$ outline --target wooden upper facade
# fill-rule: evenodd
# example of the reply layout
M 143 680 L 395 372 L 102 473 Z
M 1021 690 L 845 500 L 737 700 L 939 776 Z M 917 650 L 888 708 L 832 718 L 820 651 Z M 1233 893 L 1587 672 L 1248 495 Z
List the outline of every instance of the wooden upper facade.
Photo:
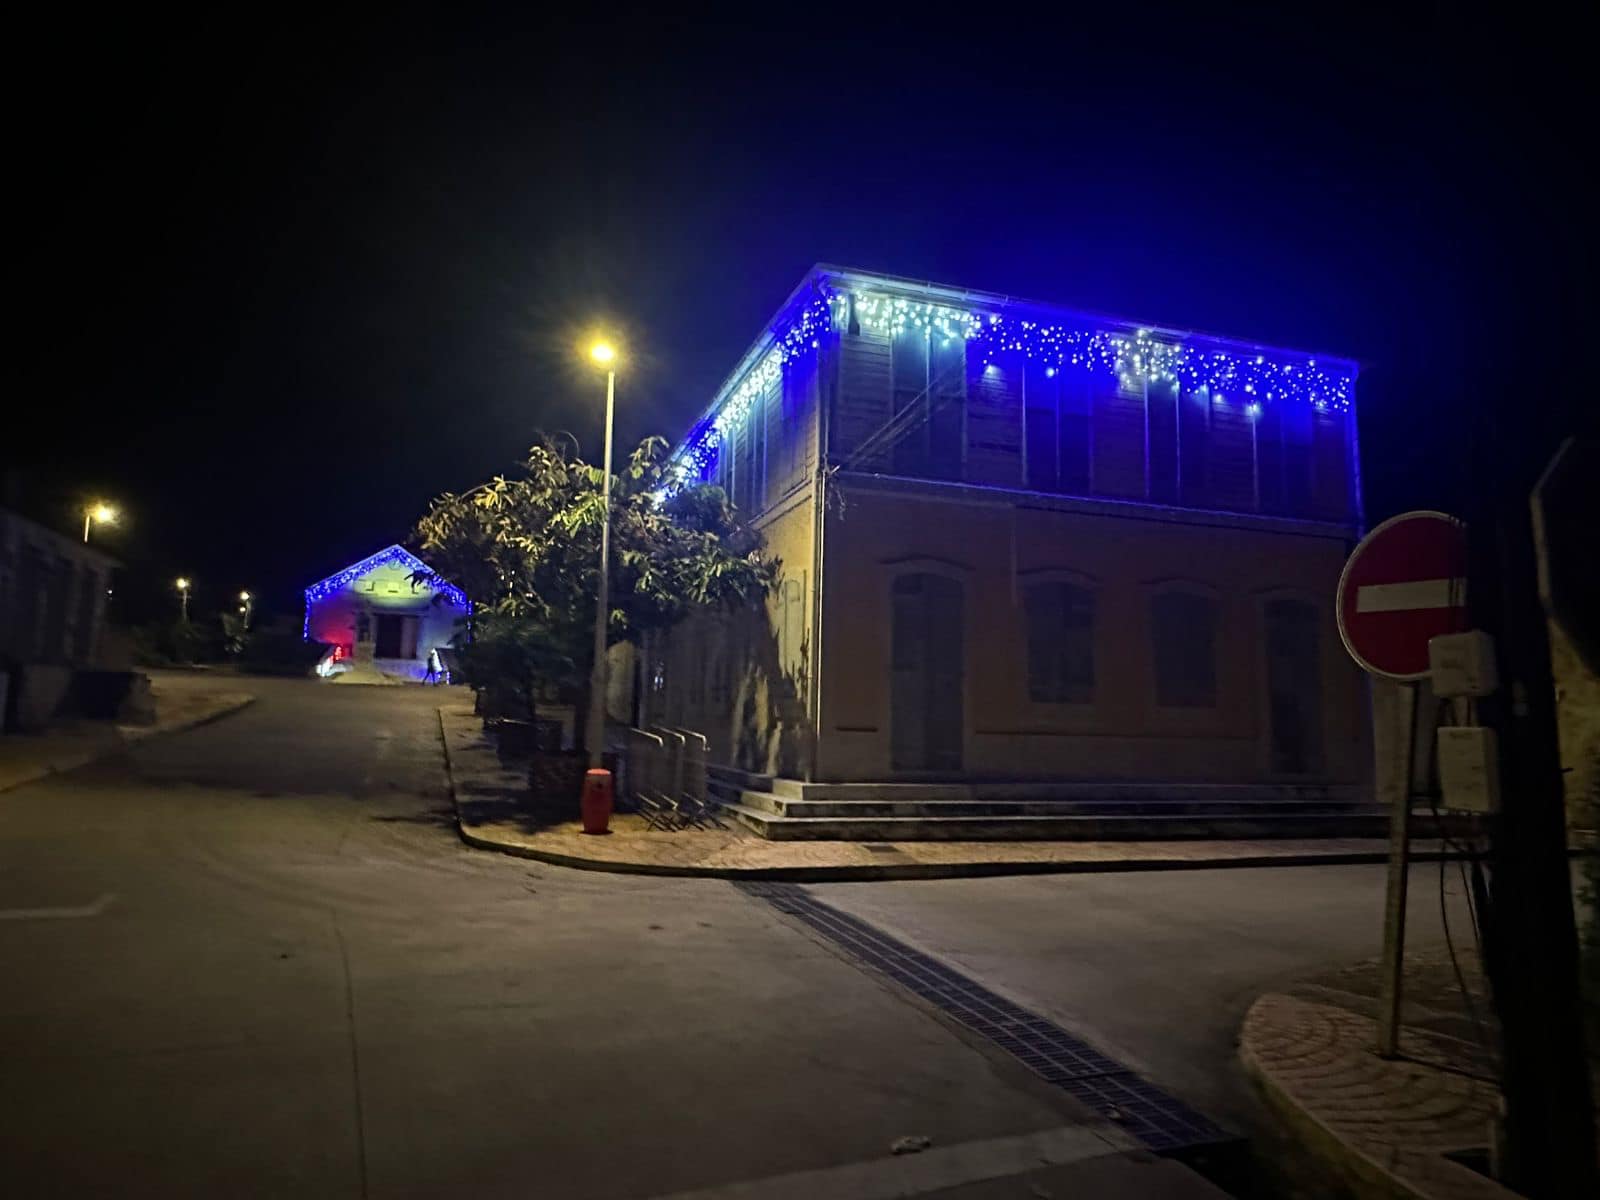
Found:
M 1005 297 L 819 266 L 810 273 L 742 361 L 676 454 L 684 475 L 720 484 L 745 511 L 758 515 L 813 481 L 819 457 L 841 471 L 1121 503 L 1229 513 L 1352 528 L 1361 523 L 1352 362 L 1187 332 L 1154 328 Z

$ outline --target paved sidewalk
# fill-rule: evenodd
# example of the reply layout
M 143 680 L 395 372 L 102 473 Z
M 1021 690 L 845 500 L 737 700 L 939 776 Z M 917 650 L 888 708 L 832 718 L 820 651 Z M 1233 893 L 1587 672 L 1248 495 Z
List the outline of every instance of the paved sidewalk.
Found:
M 1454 961 L 1445 946 L 1406 953 L 1399 1059 L 1381 1060 L 1375 1050 L 1381 974 L 1377 961 L 1358 962 L 1293 984 L 1283 993 L 1262 995 L 1247 1013 L 1239 1038 L 1240 1059 L 1290 1134 L 1358 1194 L 1428 1200 L 1475 1200 L 1516 1194 L 1452 1156 L 1467 1156 L 1486 1169 L 1492 1119 L 1500 1104 L 1494 1048 L 1499 1041 L 1490 994 L 1470 933 L 1458 928 Z M 1590 1060 L 1595 1087 L 1600 1088 L 1600 1064 Z
M 1446 1154 L 1485 1149 L 1498 1099 L 1497 1087 L 1462 1068 L 1464 1045 L 1454 1038 L 1407 1027 L 1402 1038 L 1403 1059 L 1383 1060 L 1375 1053 L 1376 1021 L 1346 1007 L 1283 994 L 1267 994 L 1256 1001 L 1246 1018 L 1240 1038 L 1240 1057 L 1273 1108 L 1299 1140 L 1362 1195 L 1453 1200 L 1504 1200 L 1514 1193 Z
M 1360 962 L 1292 985 L 1287 993 L 1260 996 L 1244 1020 L 1239 1046 L 1242 1062 L 1291 1134 L 1360 1194 L 1450 1200 L 1510 1197 L 1513 1193 L 1475 1169 L 1447 1156 L 1467 1151 L 1484 1165 L 1499 1099 L 1492 1048 L 1496 1039 L 1490 995 L 1469 936 L 1467 945 L 1458 944 L 1455 963 L 1443 948 L 1407 953 L 1399 1059 L 1383 1060 L 1374 1052 L 1381 975 L 1376 961 Z
M 479 719 L 465 709 L 441 708 L 439 714 L 461 837 L 470 845 L 575 868 L 639 874 L 823 881 L 876 880 L 1051 873 L 1383 862 L 1388 849 L 1381 839 L 1124 842 L 912 842 L 768 841 L 742 829 L 675 832 L 652 830 L 636 815 L 618 813 L 607 836 L 584 836 L 576 820 L 550 825 L 533 821 L 522 804 L 528 792 L 523 768 L 507 769 L 483 734 Z M 1414 858 L 1438 855 L 1438 842 L 1413 843 Z
M 250 704 L 256 697 L 237 676 L 202 681 L 178 680 L 152 672 L 152 694 L 156 702 L 157 721 L 149 725 L 121 725 L 106 721 L 73 720 L 42 734 L 9 734 L 0 736 L 0 794 L 53 774 L 73 770 L 156 735 L 180 731 L 224 716 Z

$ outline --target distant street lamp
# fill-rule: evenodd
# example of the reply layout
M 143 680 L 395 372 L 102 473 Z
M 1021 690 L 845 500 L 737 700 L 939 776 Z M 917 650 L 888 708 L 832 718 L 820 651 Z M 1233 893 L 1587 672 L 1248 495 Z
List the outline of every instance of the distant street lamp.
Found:
M 609 592 L 610 479 L 612 463 L 613 423 L 616 349 L 602 338 L 590 347 L 590 356 L 595 362 L 607 368 L 607 380 L 602 490 L 602 540 L 594 635 L 594 660 L 591 681 L 591 694 L 587 730 L 590 768 L 598 768 L 602 766 L 605 714 L 606 658 L 606 638 Z
M 181 617 L 184 622 L 188 622 L 188 607 L 191 584 L 189 579 L 185 577 L 179 577 L 174 583 L 180 594 L 181 604 Z
M 253 597 L 249 591 L 241 591 L 239 598 L 241 602 L 239 611 L 243 618 L 243 628 L 248 632 L 253 611 Z
M 104 502 L 96 502 L 86 508 L 84 512 L 83 541 L 88 544 L 90 536 L 91 523 L 110 524 L 115 523 L 118 515 L 116 509 Z

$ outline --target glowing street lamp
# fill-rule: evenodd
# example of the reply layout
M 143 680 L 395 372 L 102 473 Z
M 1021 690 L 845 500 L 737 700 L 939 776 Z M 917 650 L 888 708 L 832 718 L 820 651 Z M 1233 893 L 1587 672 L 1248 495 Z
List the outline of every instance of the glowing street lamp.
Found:
M 253 597 L 249 591 L 241 591 L 239 595 L 240 604 L 239 611 L 243 618 L 243 628 L 248 631 L 253 610 Z
M 590 768 L 600 768 L 603 761 L 604 717 L 606 674 L 606 625 L 609 603 L 610 478 L 613 448 L 613 424 L 616 348 L 606 340 L 600 338 L 591 345 L 589 353 L 593 361 L 607 368 L 607 376 L 602 495 L 602 543 L 594 633 L 594 657 L 587 731 Z
M 178 577 L 174 583 L 180 595 L 181 603 L 181 614 L 183 621 L 188 622 L 188 608 L 191 583 L 187 577 Z
M 88 506 L 84 511 L 83 542 L 88 543 L 90 536 L 91 523 L 110 524 L 115 523 L 118 515 L 116 509 L 102 501 Z

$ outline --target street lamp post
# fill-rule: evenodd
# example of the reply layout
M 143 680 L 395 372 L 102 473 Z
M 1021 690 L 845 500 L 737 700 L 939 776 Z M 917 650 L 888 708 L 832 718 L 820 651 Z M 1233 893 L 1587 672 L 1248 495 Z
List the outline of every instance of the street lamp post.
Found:
M 181 609 L 181 618 L 186 624 L 188 620 L 188 608 L 191 583 L 186 577 L 180 577 L 174 582 L 180 595 Z
M 253 597 L 249 591 L 241 591 L 239 598 L 241 602 L 240 610 L 243 620 L 243 627 L 246 632 L 249 630 L 251 618 L 253 613 Z
M 590 349 L 593 360 L 607 367 L 607 384 L 602 487 L 602 539 L 594 635 L 594 659 L 591 680 L 591 692 L 587 731 L 590 768 L 600 768 L 603 762 L 605 713 L 606 661 L 606 636 L 609 596 L 610 477 L 612 468 L 615 371 L 612 365 L 616 357 L 615 349 L 606 341 L 598 341 Z
M 86 545 L 90 540 L 91 523 L 109 524 L 115 522 L 117 514 L 114 508 L 103 502 L 98 502 L 87 507 L 84 511 L 83 540 Z

